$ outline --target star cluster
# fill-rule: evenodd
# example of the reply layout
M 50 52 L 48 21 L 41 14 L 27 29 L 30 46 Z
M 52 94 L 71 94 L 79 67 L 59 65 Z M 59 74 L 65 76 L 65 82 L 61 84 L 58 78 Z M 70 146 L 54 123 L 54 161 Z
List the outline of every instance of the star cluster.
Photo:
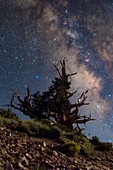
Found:
M 21 90 L 21 95 L 25 95 L 25 88 L 29 85 L 33 93 L 39 90 L 43 91 L 47 89 L 56 74 L 53 64 L 54 63 L 58 65 L 60 59 L 66 58 L 67 68 L 68 73 L 77 71 L 78 73 L 72 80 L 72 90 L 79 89 L 77 98 L 82 91 L 88 89 L 89 91 L 88 99 L 90 103 L 89 107 L 81 109 L 81 113 L 92 113 L 92 116 L 97 119 L 93 124 L 89 123 L 86 128 L 86 133 L 99 136 L 103 140 L 113 142 L 113 115 L 112 111 L 113 93 L 113 52 L 112 48 L 113 42 L 113 31 L 112 27 L 113 23 L 113 0 L 106 1 L 102 0 L 98 2 L 91 0 L 54 0 L 54 4 L 51 0 L 44 1 L 38 0 L 15 0 L 5 2 L 2 0 L 0 2 L 0 103 L 1 107 L 8 102 L 7 96 L 10 96 L 10 89 Z

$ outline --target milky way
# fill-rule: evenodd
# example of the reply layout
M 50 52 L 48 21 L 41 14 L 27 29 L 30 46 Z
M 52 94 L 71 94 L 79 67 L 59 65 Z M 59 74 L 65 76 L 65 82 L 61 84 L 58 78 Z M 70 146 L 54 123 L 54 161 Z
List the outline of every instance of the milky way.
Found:
M 113 36 L 113 1 L 108 1 L 106 2 L 102 0 L 98 3 L 92 0 L 83 1 L 73 0 L 66 1 L 54 0 L 54 4 L 52 0 L 43 1 L 39 0 L 10 0 L 6 2 L 0 0 L 0 74 L 0 101 L 1 107 L 8 102 L 7 96 L 10 96 L 10 89 L 21 90 L 21 95 L 24 95 L 26 86 L 29 85 L 33 93 L 40 89 L 42 91 L 46 90 L 51 83 L 51 80 L 57 75 L 53 63 L 56 63 L 60 68 L 59 61 L 65 57 L 66 59 L 67 72 L 71 73 L 77 71 L 78 74 L 72 78 L 72 91 L 79 88 L 78 93 L 72 100 L 73 103 L 82 91 L 88 89 L 89 91 L 87 100 L 90 101 L 90 105 L 81 109 L 81 113 L 91 113 L 92 117 L 96 118 L 96 121 L 87 124 L 85 133 L 99 136 L 102 140 L 109 141 L 113 141 L 113 135 L 112 131 L 113 127 L 113 115 L 112 111 L 113 93 L 113 52 L 112 48 L 113 42 L 112 38 Z

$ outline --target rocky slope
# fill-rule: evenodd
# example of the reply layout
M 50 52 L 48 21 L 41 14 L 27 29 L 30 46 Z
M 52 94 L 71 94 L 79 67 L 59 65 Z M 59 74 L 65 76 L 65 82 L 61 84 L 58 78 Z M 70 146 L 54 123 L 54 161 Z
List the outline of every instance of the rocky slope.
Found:
M 80 155 L 77 157 L 69 157 L 57 150 L 62 145 L 55 140 L 51 140 L 44 138 L 34 137 L 26 134 L 26 133 L 15 131 L 17 130 L 12 130 L 9 128 L 5 126 L 1 126 L 0 129 L 0 170 L 39 170 L 37 169 L 44 170 L 48 169 L 53 170 L 104 170 L 113 170 L 113 150 L 109 151 L 96 151 L 96 152 L 95 156 L 91 157 Z

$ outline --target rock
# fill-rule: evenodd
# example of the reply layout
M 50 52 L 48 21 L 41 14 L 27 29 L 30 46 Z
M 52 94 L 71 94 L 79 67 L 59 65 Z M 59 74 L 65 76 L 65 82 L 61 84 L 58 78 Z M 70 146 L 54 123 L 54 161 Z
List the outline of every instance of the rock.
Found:
M 42 153 L 45 149 L 44 147 L 41 147 L 41 148 Z
M 76 168 L 76 166 L 75 165 L 71 165 L 67 167 L 68 169 L 75 170 Z
M 66 166 L 64 165 L 59 165 L 55 167 L 63 170 L 67 169 L 66 168 Z
M 113 170 L 113 163 L 110 163 L 110 166 Z
M 29 162 L 25 156 L 21 159 L 22 163 L 25 162 L 25 163 L 28 167 L 29 163 Z
M 17 144 L 18 147 L 23 147 L 22 144 L 18 143 Z
M 26 153 L 26 157 L 29 157 L 27 158 L 32 159 L 32 156 L 28 153 Z
M 58 154 L 54 149 L 53 152 L 52 152 L 54 156 L 58 156 Z
M 76 160 L 74 160 L 74 163 L 77 164 L 79 162 Z
M 11 165 L 10 163 L 8 169 L 10 170 L 14 170 L 12 163 Z
M 100 157 L 96 157 L 95 160 L 100 161 L 101 161 L 101 158 Z
M 10 132 L 9 134 L 10 138 L 12 135 Z
M 42 167 L 50 169 L 54 169 L 55 167 L 46 160 L 47 161 L 42 161 L 40 164 L 39 169 Z
M 43 141 L 43 146 L 46 147 L 46 143 L 44 142 Z
M 23 169 L 24 169 L 24 167 L 20 161 L 18 164 L 18 166 Z
M 113 159 L 112 159 L 108 156 L 107 155 L 107 160 L 112 163 L 113 163 Z
M 51 147 L 52 148 L 55 146 L 52 144 Z

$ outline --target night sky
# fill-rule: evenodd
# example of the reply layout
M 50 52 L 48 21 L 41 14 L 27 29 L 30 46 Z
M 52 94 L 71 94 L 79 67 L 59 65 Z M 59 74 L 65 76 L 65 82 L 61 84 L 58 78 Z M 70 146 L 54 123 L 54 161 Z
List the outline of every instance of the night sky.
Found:
M 72 73 L 77 71 L 78 74 L 72 78 L 72 92 L 78 88 L 79 88 L 78 92 L 72 100 L 72 102 L 75 102 L 80 93 L 87 89 L 89 90 L 87 101 L 91 104 L 80 109 L 82 114 L 87 114 L 91 113 L 92 117 L 97 121 L 89 122 L 86 127 L 85 134 L 92 136 L 98 136 L 101 140 L 113 142 L 113 68 L 113 0 L 69 0 L 6 0 L 8 1 L 0 0 L 0 107 L 4 109 L 3 105 L 8 103 L 8 97 L 11 93 L 11 89 L 20 90 L 23 97 L 26 93 L 26 88 L 28 84 L 32 93 L 36 92 L 37 90 L 44 91 L 51 85 L 51 82 L 57 74 L 55 69 L 53 63 L 60 67 L 59 60 L 66 58 L 67 73 Z M 18 113 L 23 118 L 22 114 Z

